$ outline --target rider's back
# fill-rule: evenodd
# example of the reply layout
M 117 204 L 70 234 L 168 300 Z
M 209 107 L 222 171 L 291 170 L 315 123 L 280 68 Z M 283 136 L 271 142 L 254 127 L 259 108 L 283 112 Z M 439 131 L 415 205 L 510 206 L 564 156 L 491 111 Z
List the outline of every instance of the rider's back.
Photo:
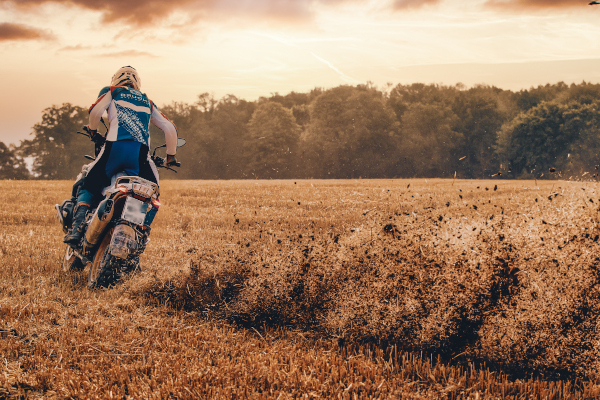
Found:
M 116 87 L 107 86 L 100 91 L 98 103 L 108 94 L 112 99 L 107 110 L 110 125 L 107 137 L 107 141 L 133 140 L 149 146 L 149 127 L 153 105 L 146 95 L 135 89 L 126 86 Z

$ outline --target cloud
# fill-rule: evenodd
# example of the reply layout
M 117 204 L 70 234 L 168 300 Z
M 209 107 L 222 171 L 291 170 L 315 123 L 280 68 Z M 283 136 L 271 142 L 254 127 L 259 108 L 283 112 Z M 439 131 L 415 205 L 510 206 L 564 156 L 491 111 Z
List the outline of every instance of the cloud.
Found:
M 11 41 L 34 40 L 54 40 L 54 35 L 50 32 L 19 24 L 5 23 L 0 23 L 0 41 Z
M 78 45 L 72 46 L 66 46 L 59 49 L 58 51 L 76 51 L 87 50 L 92 49 L 92 46 L 86 46 L 79 44 Z
M 95 0 L 0 0 L 0 5 L 11 5 L 23 11 L 34 11 L 42 5 L 49 4 L 56 4 L 66 6 L 77 6 L 89 10 L 101 12 L 103 16 L 103 22 L 114 22 L 119 21 L 128 23 L 134 25 L 146 25 L 169 15 L 174 11 L 180 10 L 191 4 L 199 2 L 196 0 L 125 0 L 105 0 L 101 1 Z
M 232 20 L 253 19 L 282 22 L 304 22 L 312 19 L 314 15 L 314 7 L 320 5 L 326 6 L 352 2 L 357 3 L 361 0 L 101 0 L 0 0 L 0 5 L 11 5 L 22 11 L 34 11 L 42 5 L 49 4 L 57 4 L 69 7 L 74 6 L 102 13 L 103 22 L 120 22 L 135 26 L 146 26 L 167 18 L 178 12 L 184 12 L 187 17 L 199 17 L 204 20 Z M 439 0 L 395 0 L 400 3 L 405 2 L 416 3 L 417 1 L 434 2 Z
M 511 10 L 534 9 L 546 9 L 569 8 L 573 8 L 578 7 L 583 9 L 588 5 L 588 1 L 558 0 L 488 0 L 485 4 L 488 6 L 496 8 L 502 8 Z
M 246 18 L 286 22 L 302 22 L 311 20 L 313 17 L 313 4 L 327 4 L 341 2 L 333 0 L 228 0 L 215 1 L 207 11 L 212 14 L 217 14 L 220 18 L 225 19 L 229 16 L 237 19 Z
M 133 50 L 125 50 L 125 51 L 106 53 L 100 54 L 96 56 L 99 57 L 110 57 L 108 58 L 117 57 L 142 57 L 157 58 L 159 57 L 155 55 L 148 52 Z
M 441 0 L 395 0 L 393 4 L 393 9 L 396 10 L 414 9 L 424 7 L 422 6 L 436 4 L 441 2 Z

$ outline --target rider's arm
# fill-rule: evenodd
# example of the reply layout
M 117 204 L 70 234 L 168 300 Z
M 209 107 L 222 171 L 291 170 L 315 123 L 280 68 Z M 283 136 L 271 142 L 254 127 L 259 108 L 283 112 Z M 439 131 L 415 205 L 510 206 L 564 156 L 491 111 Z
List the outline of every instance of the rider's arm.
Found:
M 110 88 L 106 87 L 107 88 L 102 89 L 96 102 L 90 107 L 89 112 L 89 128 L 93 130 L 97 130 L 100 122 L 101 118 L 110 105 L 112 98 Z
M 164 132 L 165 136 L 166 144 L 166 151 L 168 155 L 176 155 L 178 133 L 175 125 L 154 105 L 153 105 L 152 109 L 151 120 L 152 123 Z

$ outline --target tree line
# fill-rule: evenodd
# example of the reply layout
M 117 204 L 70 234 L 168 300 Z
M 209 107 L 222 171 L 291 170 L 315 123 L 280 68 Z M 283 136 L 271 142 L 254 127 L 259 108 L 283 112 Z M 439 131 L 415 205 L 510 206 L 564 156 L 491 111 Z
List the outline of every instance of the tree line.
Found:
M 485 85 L 467 88 L 460 84 L 449 86 L 417 83 L 380 89 L 371 84 L 352 86 L 345 85 L 329 89 L 316 88 L 307 93 L 274 94 L 249 102 L 230 94 L 219 99 L 207 93 L 201 94 L 193 104 L 176 102 L 160 108 L 176 125 L 180 136 L 187 139 L 187 145 L 176 154 L 182 165 L 179 174 L 168 174 L 171 179 L 274 179 L 330 178 L 341 179 L 374 178 L 487 178 L 499 176 L 506 178 L 565 179 L 595 176 L 600 162 L 600 85 L 587 83 L 568 85 L 561 82 L 515 92 Z M 93 154 L 93 144 L 75 132 L 87 123 L 87 109 L 66 103 L 44 109 L 41 120 L 32 127 L 31 138 L 9 147 L 0 141 L 0 179 L 73 179 L 81 169 L 84 154 Z M 154 146 L 164 143 L 164 137 L 158 129 L 151 127 L 151 141 Z M 25 159 L 33 160 L 28 169 Z

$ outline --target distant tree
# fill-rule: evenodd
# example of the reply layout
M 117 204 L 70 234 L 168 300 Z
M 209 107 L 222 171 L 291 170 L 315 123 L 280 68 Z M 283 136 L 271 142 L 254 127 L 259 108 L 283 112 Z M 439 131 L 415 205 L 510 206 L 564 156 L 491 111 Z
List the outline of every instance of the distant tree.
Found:
M 522 90 L 514 94 L 516 104 L 521 111 L 527 111 L 537 106 L 543 102 L 549 102 L 554 100 L 562 94 L 568 92 L 569 88 L 563 81 L 556 84 L 551 84 L 541 85 L 536 88 L 531 88 L 528 90 Z
M 363 88 L 359 87 L 349 99 L 346 110 L 348 116 L 353 115 L 353 119 L 349 139 L 347 150 L 352 160 L 348 161 L 352 168 L 352 172 L 347 177 L 381 178 L 395 175 L 397 163 L 397 150 L 400 125 L 395 117 L 395 113 L 387 106 L 383 93 L 373 88 Z
M 401 120 L 403 115 L 413 103 L 430 104 L 439 104 L 449 106 L 453 103 L 455 98 L 459 91 L 458 87 L 442 86 L 433 84 L 413 83 L 415 84 L 405 85 L 399 84 L 390 91 L 388 102 L 388 106 L 393 109 L 398 119 Z
M 24 160 L 17 156 L 14 145 L 8 146 L 2 142 L 0 142 L 0 179 L 30 179 L 30 174 L 26 167 Z
M 298 93 L 293 91 L 286 95 L 284 97 L 278 93 L 273 93 L 269 98 L 261 97 L 259 100 L 259 102 L 269 101 L 276 102 L 280 104 L 286 108 L 290 109 L 295 106 L 303 105 L 307 105 L 311 99 L 310 93 Z
M 213 96 L 207 93 L 203 93 L 194 104 L 175 103 L 160 108 L 174 122 L 177 127 L 179 137 L 186 138 L 187 145 L 178 151 L 178 158 L 182 163 L 182 167 L 177 175 L 171 173 L 165 174 L 171 179 L 228 179 L 249 177 L 243 158 L 243 145 L 247 135 L 247 124 L 256 106 L 255 102 L 247 102 L 232 95 L 228 95 L 217 101 Z M 164 144 L 164 136 L 159 129 L 151 126 L 152 144 Z
M 565 123 L 562 128 L 573 139 L 568 148 L 566 158 L 564 154 L 555 167 L 566 177 L 572 175 L 579 177 L 589 174 L 589 176 L 600 173 L 600 102 L 597 99 L 590 104 L 583 104 L 575 106 L 571 106 L 564 114 Z
M 497 134 L 505 120 L 505 114 L 501 111 L 498 103 L 501 90 L 493 87 L 479 86 L 460 92 L 457 96 L 452 108 L 457 117 L 457 124 L 455 130 L 462 133 L 463 139 L 457 151 L 461 158 L 466 157 L 459 163 L 459 170 L 462 176 L 468 178 L 483 178 L 488 177 L 498 170 L 499 163 L 496 156 L 495 151 Z
M 83 108 L 66 103 L 61 106 L 54 106 L 44 109 L 42 117 L 42 121 L 34 125 L 32 135 L 33 139 L 23 141 L 19 149 L 24 157 L 33 157 L 33 173 L 41 179 L 74 179 L 85 162 L 83 155 L 87 153 L 93 154 L 93 143 L 84 137 L 75 133 L 88 122 L 88 111 Z
M 256 103 L 238 99 L 232 95 L 227 95 L 218 102 L 208 124 L 210 130 L 206 140 L 208 157 L 207 161 L 218 178 L 223 179 L 248 178 L 252 176 L 245 163 L 243 147 L 247 137 L 247 125 L 256 107 Z
M 212 115 L 219 101 L 214 98 L 214 96 L 206 92 L 198 96 L 198 99 L 195 104 L 196 108 L 201 112 L 210 115 Z
M 247 160 L 248 171 L 256 178 L 292 178 L 298 169 L 295 163 L 298 159 L 297 150 L 301 130 L 290 109 L 283 107 L 279 102 L 265 101 L 256 108 L 248 125 L 248 136 L 244 147 Z
M 345 102 L 351 95 L 354 89 L 350 86 L 340 86 L 324 92 L 310 104 L 310 122 L 302 136 L 302 156 L 307 177 L 330 178 L 340 177 L 340 171 L 348 166 L 343 164 L 342 155 L 346 143 L 345 136 L 345 129 L 348 124 L 347 117 L 345 117 Z
M 569 105 L 552 102 L 543 102 L 526 113 L 522 113 L 512 121 L 504 126 L 500 134 L 498 146 L 498 153 L 512 169 L 513 174 L 517 177 L 541 177 L 543 173 L 549 178 L 548 170 L 562 164 L 567 156 L 572 143 L 576 140 L 582 127 L 586 123 L 572 111 L 576 109 L 580 110 L 582 106 L 575 104 Z
M 341 86 L 324 92 L 311 103 L 310 121 L 302 138 L 303 156 L 306 168 L 306 173 L 310 176 L 325 178 L 383 177 L 396 163 L 395 155 L 398 127 L 394 112 L 386 104 L 382 93 L 372 88 L 362 87 Z
M 560 103 L 568 103 L 591 104 L 599 99 L 600 99 L 600 84 L 594 84 L 583 82 L 580 84 L 571 84 L 568 90 L 563 90 L 556 96 L 555 100 Z
M 210 104 L 206 109 L 204 105 L 197 104 L 173 103 L 167 106 L 161 107 L 161 111 L 175 124 L 180 138 L 185 138 L 187 142 L 185 146 L 177 151 L 177 158 L 182 164 L 182 168 L 178 169 L 178 173 L 176 174 L 162 170 L 159 171 L 161 175 L 173 179 L 187 179 L 214 178 L 214 173 L 207 162 L 209 155 L 207 150 L 208 120 L 210 117 Z M 152 125 L 151 126 L 152 147 L 165 143 L 164 133 Z M 166 155 L 165 149 L 159 154 L 162 156 Z
M 455 130 L 457 122 L 457 117 L 448 106 L 437 104 L 431 104 L 413 103 L 404 114 L 402 119 L 401 138 L 400 145 L 403 164 L 399 172 L 402 176 L 421 177 L 452 177 L 456 169 L 456 164 L 459 157 L 457 151 L 463 139 L 463 135 Z
M 295 118 L 297 124 L 301 126 L 301 127 L 305 127 L 310 121 L 310 111 L 309 106 L 305 105 L 294 105 L 292 108 L 292 112 Z

